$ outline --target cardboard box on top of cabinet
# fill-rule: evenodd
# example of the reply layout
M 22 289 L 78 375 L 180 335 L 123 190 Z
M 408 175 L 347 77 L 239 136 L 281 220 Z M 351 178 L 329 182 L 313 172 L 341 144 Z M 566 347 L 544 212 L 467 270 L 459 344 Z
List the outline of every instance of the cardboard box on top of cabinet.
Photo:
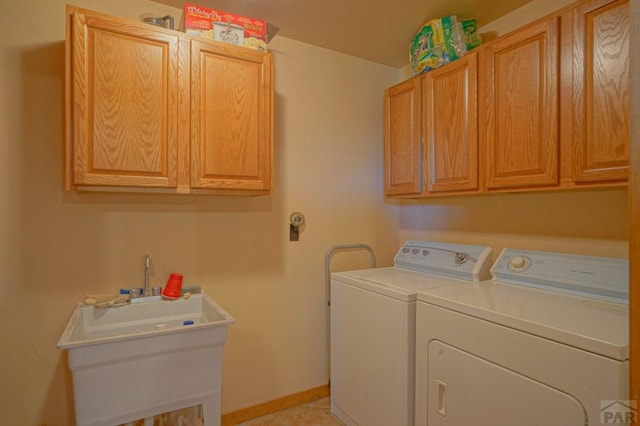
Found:
M 477 23 L 476 19 L 458 21 L 456 15 L 430 20 L 422 26 L 413 40 L 410 47 L 410 62 L 414 76 L 456 60 L 464 55 L 470 50 L 480 45 L 480 39 L 477 33 Z
M 208 38 L 240 46 L 248 47 L 260 51 L 267 51 L 267 26 L 264 20 L 247 17 L 191 4 L 184 3 L 184 13 L 185 29 L 187 34 L 197 36 Z

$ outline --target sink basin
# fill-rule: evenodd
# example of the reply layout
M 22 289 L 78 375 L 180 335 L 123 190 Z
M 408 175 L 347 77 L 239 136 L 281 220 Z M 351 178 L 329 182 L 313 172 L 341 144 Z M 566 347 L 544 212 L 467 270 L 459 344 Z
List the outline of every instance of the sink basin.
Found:
M 77 306 L 67 326 L 58 342 L 58 348 L 65 349 L 88 345 L 141 338 L 141 337 L 174 333 L 188 332 L 201 328 L 225 326 L 236 321 L 206 294 L 202 293 L 193 295 L 189 299 L 165 300 L 142 303 L 134 303 L 120 307 L 102 308 L 96 308 L 92 306 Z M 193 321 L 188 325 L 184 325 L 186 321 Z
M 121 307 L 97 308 L 90 306 L 77 306 L 58 342 L 59 349 L 68 349 L 68 363 L 73 376 L 76 425 L 103 426 L 121 424 L 202 403 L 205 425 L 220 425 L 220 400 L 223 350 L 228 326 L 236 320 L 204 293 L 191 295 L 190 299 L 162 300 L 130 304 Z

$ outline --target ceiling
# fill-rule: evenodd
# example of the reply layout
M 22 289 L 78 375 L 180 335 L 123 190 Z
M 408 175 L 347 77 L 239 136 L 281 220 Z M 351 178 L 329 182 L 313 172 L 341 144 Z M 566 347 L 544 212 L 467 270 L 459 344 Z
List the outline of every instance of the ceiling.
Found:
M 532 0 L 397 0 L 392 2 L 385 0 L 327 0 L 319 1 L 297 0 L 191 0 L 193 4 L 264 20 L 271 25 L 279 28 L 278 35 L 397 68 L 407 65 L 409 61 L 409 45 L 415 34 L 426 21 L 448 15 L 456 15 L 461 19 L 476 18 L 480 27 L 527 3 Z M 152 0 L 160 3 L 182 9 L 184 0 Z

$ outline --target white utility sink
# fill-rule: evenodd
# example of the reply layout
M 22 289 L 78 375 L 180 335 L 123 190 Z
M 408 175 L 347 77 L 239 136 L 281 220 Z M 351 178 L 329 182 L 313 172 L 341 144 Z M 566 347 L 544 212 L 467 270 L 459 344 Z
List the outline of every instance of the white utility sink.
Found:
M 220 400 L 223 351 L 228 325 L 235 322 L 234 318 L 204 293 L 192 295 L 189 299 L 163 300 L 130 304 L 120 307 L 98 308 L 91 306 L 76 307 L 58 343 L 59 349 L 68 349 L 68 362 L 73 376 L 76 425 L 117 425 L 186 407 L 202 404 L 204 408 L 204 419 L 207 426 L 220 424 Z

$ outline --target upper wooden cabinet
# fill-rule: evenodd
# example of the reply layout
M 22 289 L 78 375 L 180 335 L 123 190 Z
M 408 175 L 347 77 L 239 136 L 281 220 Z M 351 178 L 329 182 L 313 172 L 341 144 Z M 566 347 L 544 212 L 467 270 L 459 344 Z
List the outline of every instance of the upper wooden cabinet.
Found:
M 449 65 L 429 72 L 422 79 L 422 97 L 423 101 L 422 130 L 426 159 L 423 173 L 427 193 L 445 193 L 459 191 L 470 191 L 478 189 L 478 112 L 477 101 L 478 97 L 477 82 L 477 53 L 473 52 Z
M 584 3 L 573 10 L 573 132 L 574 176 L 576 183 L 585 183 L 627 180 L 629 161 L 629 115 L 630 97 L 629 52 L 629 0 L 598 0 Z
M 483 90 L 481 112 L 486 159 L 485 168 L 487 189 L 493 189 L 556 185 L 559 181 L 559 140 L 560 130 L 558 116 L 560 64 L 559 57 L 559 18 L 555 17 L 523 28 L 497 40 L 486 47 L 483 52 L 484 73 L 481 86 Z
M 477 86 L 477 56 L 475 52 L 449 65 L 391 87 L 385 93 L 385 194 L 407 196 L 434 193 L 442 194 L 478 190 L 478 165 Z
M 386 92 L 385 141 L 385 171 L 389 177 L 411 182 L 410 190 L 389 191 L 388 181 L 384 191 L 389 195 L 418 196 L 465 193 L 532 191 L 626 185 L 628 179 L 630 122 L 629 27 L 629 0 L 582 0 L 482 46 L 463 58 L 398 85 Z M 389 93 L 404 94 L 404 116 L 400 107 L 389 107 Z M 417 80 L 421 81 L 421 103 L 418 117 L 411 96 L 419 92 L 414 87 Z M 416 143 L 415 126 L 421 126 L 421 141 Z M 417 166 L 422 168 L 421 180 L 414 177 Z M 403 155 L 412 161 L 393 161 Z M 420 155 L 421 161 L 415 162 L 415 155 Z
M 140 186 L 172 188 L 177 186 L 178 92 L 178 37 L 148 28 L 133 28 L 113 19 L 78 12 L 71 15 L 70 36 L 72 42 L 68 47 L 70 53 L 67 80 L 67 87 L 71 95 L 68 113 L 68 161 L 74 185 Z
M 71 189 L 219 193 L 258 195 L 270 193 L 272 180 L 273 68 L 271 54 L 190 37 L 185 34 L 68 6 L 67 17 L 66 188 Z
M 271 186 L 271 145 L 264 142 L 271 140 L 272 90 L 272 56 L 260 54 L 245 48 L 230 47 L 193 40 L 191 52 L 192 83 L 191 88 L 191 145 L 192 149 L 191 172 L 192 187 L 201 188 L 266 191 Z
M 385 91 L 384 106 L 385 113 L 384 132 L 384 166 L 385 172 L 384 181 L 385 195 L 397 195 L 420 194 L 422 186 L 422 152 L 420 132 L 421 114 L 421 87 L 419 78 L 413 78 L 390 88 Z

